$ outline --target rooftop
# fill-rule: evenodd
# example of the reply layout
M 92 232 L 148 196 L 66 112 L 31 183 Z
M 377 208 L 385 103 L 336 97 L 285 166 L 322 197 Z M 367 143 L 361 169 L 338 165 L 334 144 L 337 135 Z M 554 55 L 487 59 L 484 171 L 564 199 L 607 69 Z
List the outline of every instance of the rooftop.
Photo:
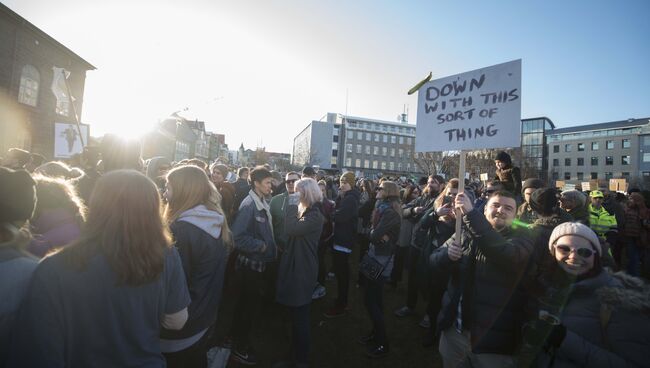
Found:
M 637 127 L 645 125 L 650 123 L 650 118 L 642 118 L 638 119 L 630 119 L 619 121 L 585 125 L 556 129 L 548 133 L 553 135 L 579 132 L 590 131 L 602 130 L 617 129 Z

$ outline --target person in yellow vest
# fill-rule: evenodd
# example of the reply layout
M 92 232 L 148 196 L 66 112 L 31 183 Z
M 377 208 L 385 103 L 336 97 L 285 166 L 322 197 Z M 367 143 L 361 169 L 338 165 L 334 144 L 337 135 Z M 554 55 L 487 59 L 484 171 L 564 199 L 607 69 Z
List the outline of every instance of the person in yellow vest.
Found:
M 590 223 L 591 228 L 600 238 L 605 238 L 609 232 L 617 232 L 617 222 L 615 216 L 607 211 L 602 205 L 604 198 L 604 196 L 602 192 L 598 190 L 590 191 L 591 204 L 589 205 Z

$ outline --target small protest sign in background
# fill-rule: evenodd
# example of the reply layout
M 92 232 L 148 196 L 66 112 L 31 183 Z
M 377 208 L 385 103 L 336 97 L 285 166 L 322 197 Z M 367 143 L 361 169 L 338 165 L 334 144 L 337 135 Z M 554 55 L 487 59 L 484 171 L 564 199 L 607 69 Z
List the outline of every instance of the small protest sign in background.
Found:
M 416 144 L 414 149 L 418 152 L 432 152 L 456 150 L 515 147 L 519 147 L 521 138 L 521 60 L 513 61 L 484 68 L 427 82 L 419 88 Z
M 55 132 L 54 133 L 54 158 L 69 158 L 74 154 L 83 152 L 83 147 L 81 138 L 83 138 L 83 142 L 88 142 L 89 134 L 88 130 L 89 126 L 86 124 L 80 124 L 81 133 L 84 137 L 79 137 L 79 130 L 76 124 L 72 123 L 64 123 L 56 122 L 54 125 Z

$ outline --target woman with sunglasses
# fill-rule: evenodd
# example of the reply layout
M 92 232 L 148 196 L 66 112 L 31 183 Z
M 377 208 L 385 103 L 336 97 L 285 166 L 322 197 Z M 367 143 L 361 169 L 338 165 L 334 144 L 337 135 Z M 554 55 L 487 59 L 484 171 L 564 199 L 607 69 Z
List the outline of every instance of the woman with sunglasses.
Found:
M 367 255 L 383 266 L 383 270 L 377 278 L 373 279 L 363 276 L 360 281 L 364 288 L 364 302 L 373 325 L 372 331 L 369 335 L 361 337 L 359 342 L 365 345 L 369 345 L 366 354 L 370 358 L 381 358 L 387 355 L 389 351 L 389 347 L 385 329 L 383 305 L 383 285 L 390 276 L 393 266 L 393 257 L 399 236 L 401 220 L 401 208 L 399 200 L 399 187 L 393 181 L 384 181 L 378 186 L 376 195 L 377 203 L 371 221 L 370 243 Z
M 611 274 L 601 266 L 602 247 L 595 233 L 585 225 L 573 222 L 558 225 L 551 234 L 548 245 L 556 267 L 548 271 L 547 280 L 549 286 L 547 296 L 540 305 L 538 318 L 524 327 L 524 340 L 529 346 L 536 345 L 542 352 L 537 361 L 541 366 L 566 367 L 603 367 L 648 366 L 647 350 L 650 346 L 650 328 L 648 288 L 641 280 L 621 273 Z

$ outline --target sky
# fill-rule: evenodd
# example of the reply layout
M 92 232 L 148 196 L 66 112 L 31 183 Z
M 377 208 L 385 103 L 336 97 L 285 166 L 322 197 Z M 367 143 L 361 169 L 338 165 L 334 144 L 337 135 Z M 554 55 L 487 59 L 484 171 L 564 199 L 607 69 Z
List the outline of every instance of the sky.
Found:
M 650 117 L 650 2 L 645 0 L 615 1 L 586 0 L 566 1 L 501 1 L 281 0 L 275 1 L 165 0 L 147 1 L 119 0 L 107 1 L 85 0 L 2 0 L 3 3 L 98 68 L 87 73 L 82 122 L 91 124 L 91 134 L 97 137 L 109 131 L 135 137 L 176 111 L 189 118 L 205 121 L 207 130 L 224 134 L 230 149 L 266 147 L 267 151 L 291 153 L 294 137 L 312 121 L 334 112 L 394 122 L 407 105 L 410 123 L 416 124 L 417 94 L 408 97 L 407 91 L 431 71 L 434 79 L 522 58 L 522 118 L 547 116 L 559 127 Z

